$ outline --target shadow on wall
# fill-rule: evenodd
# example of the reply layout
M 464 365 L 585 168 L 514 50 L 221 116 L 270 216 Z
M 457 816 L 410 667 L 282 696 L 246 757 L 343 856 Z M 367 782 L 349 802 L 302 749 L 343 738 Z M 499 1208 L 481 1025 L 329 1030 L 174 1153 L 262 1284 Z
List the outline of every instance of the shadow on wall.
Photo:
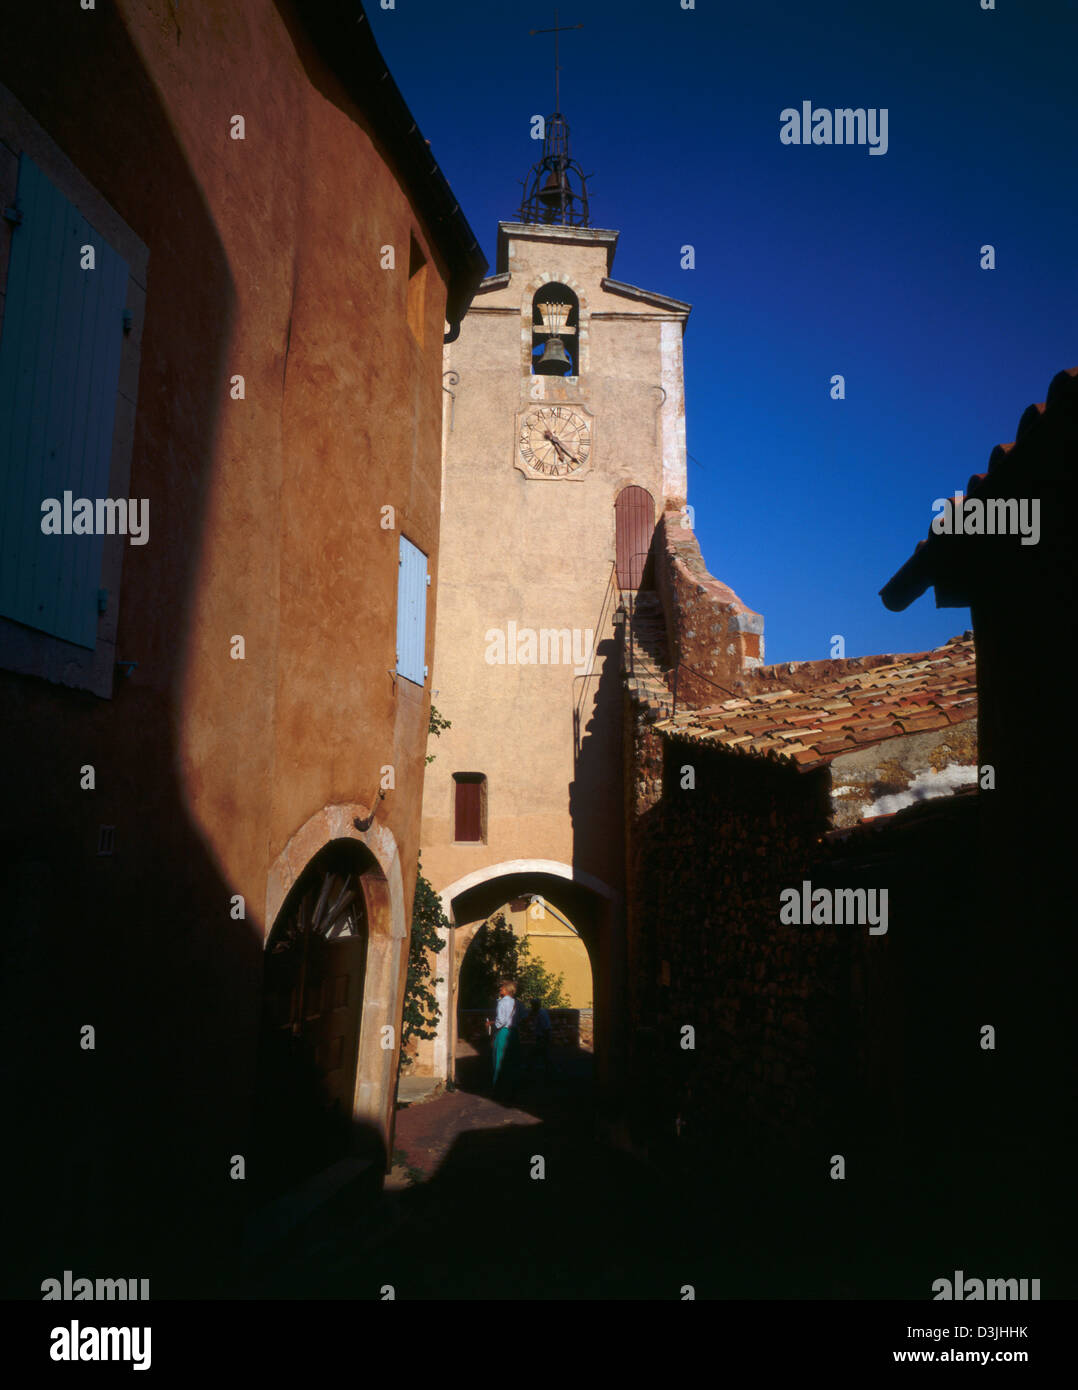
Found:
M 191 819 L 176 771 L 176 739 L 184 676 L 181 660 L 199 565 L 201 534 L 232 328 L 235 289 L 213 218 L 173 133 L 173 122 L 113 6 L 100 6 L 91 24 L 72 24 L 69 5 L 43 2 L 22 11 L 0 75 L 38 123 L 151 249 L 131 479 L 131 494 L 151 498 L 157 520 L 153 544 L 126 553 L 118 630 L 124 654 L 139 659 L 138 673 L 108 700 L 0 672 L 7 738 L 2 852 L 6 913 L 3 1059 L 12 1139 L 4 1148 L 10 1225 L 5 1267 L 10 1293 L 38 1298 L 41 1279 L 71 1269 L 86 1275 L 150 1277 L 154 1297 L 203 1292 L 215 1285 L 239 1236 L 246 1200 L 245 1183 L 229 1180 L 233 1156 L 246 1154 L 262 962 L 260 924 L 230 918 L 231 885 L 223 881 Z M 116 825 L 114 856 L 97 857 L 97 830 L 102 821 Z M 96 765 L 97 792 L 78 791 L 78 768 L 89 760 Z
M 624 838 L 621 828 L 623 802 L 622 709 L 619 644 L 615 638 L 606 638 L 596 644 L 594 661 L 599 671 L 597 684 L 594 678 L 586 682 L 587 692 L 581 712 L 582 724 L 580 746 L 569 791 L 569 808 L 573 833 L 573 867 L 575 871 L 591 874 L 615 888 L 623 882 Z

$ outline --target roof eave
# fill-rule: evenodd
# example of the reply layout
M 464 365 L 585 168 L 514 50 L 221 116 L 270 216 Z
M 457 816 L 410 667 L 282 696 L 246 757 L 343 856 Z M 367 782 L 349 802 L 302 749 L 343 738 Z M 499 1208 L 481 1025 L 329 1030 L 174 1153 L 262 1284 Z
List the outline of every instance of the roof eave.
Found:
M 375 40 L 367 16 L 359 0 L 294 0 L 294 9 L 315 49 L 361 112 L 367 117 L 396 170 L 430 237 L 444 259 L 448 271 L 446 317 L 451 325 L 459 325 L 488 265 L 476 237 L 387 66 Z

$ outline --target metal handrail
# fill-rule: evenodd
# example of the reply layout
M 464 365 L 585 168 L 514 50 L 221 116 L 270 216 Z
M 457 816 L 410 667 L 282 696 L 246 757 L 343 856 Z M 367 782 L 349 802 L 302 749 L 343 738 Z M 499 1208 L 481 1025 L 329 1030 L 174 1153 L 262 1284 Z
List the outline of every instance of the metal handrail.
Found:
M 573 717 L 575 753 L 579 757 L 580 747 L 580 714 L 587 692 L 589 679 L 596 673 L 592 669 L 574 678 L 584 682 L 574 706 Z M 610 576 L 605 590 L 595 631 L 597 640 L 603 629 L 603 624 L 609 598 L 613 589 L 617 587 L 616 570 L 616 563 L 612 563 Z M 594 669 L 594 649 L 593 649 L 591 665 Z

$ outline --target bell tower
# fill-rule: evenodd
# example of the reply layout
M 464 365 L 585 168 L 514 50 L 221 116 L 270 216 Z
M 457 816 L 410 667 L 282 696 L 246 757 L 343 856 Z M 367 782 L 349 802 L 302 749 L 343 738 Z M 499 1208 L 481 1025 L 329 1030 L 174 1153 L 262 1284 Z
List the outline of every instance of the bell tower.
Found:
M 521 223 L 540 223 L 573 226 L 587 226 L 589 222 L 587 179 L 578 163 L 571 157 L 569 143 L 569 123 L 559 111 L 546 118 L 542 155 L 524 182 L 524 196 L 517 218 Z
M 441 541 L 432 689 L 436 707 L 451 726 L 432 744 L 424 791 L 422 865 L 454 924 L 450 948 L 436 959 L 442 1015 L 434 1043 L 420 1043 L 417 1072 L 449 1078 L 455 1066 L 458 972 L 468 946 L 490 915 L 523 903 L 529 931 L 538 911 L 578 936 L 590 959 L 597 1075 L 609 1079 L 616 1072 L 624 964 L 622 718 L 617 612 L 639 585 L 652 532 L 663 511 L 685 505 L 686 479 L 682 342 L 690 305 L 611 277 L 619 232 L 592 225 L 586 177 L 570 153 L 568 124 L 557 103 L 545 129 L 542 154 L 526 179 L 517 221 L 498 224 L 495 273 L 483 281 L 446 355 Z
M 545 223 L 573 226 L 587 226 L 589 220 L 586 178 L 581 168 L 571 157 L 569 146 L 569 124 L 561 113 L 559 45 L 560 33 L 583 28 L 583 24 L 560 26 L 556 9 L 554 27 L 529 31 L 530 35 L 554 34 L 555 111 L 544 123 L 542 156 L 524 182 L 524 197 L 518 213 L 520 223 Z

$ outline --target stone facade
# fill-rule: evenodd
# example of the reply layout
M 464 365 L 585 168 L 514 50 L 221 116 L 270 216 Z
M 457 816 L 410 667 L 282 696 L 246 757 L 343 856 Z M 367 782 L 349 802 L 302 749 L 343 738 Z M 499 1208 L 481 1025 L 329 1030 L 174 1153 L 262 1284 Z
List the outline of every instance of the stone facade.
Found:
M 803 879 L 815 859 L 828 813 L 826 774 L 809 775 L 679 743 L 637 725 L 641 781 L 663 789 L 631 823 L 630 980 L 636 1104 L 646 1099 L 651 1113 L 637 1116 L 641 1136 L 700 1130 L 709 1134 L 735 1131 L 744 1139 L 766 1126 L 778 1129 L 821 1122 L 828 1091 L 827 1059 L 836 1053 L 834 1003 L 839 987 L 839 947 L 833 930 L 779 925 L 780 892 Z M 692 1047 L 683 1046 L 683 1028 L 693 1028 Z M 693 787 L 683 787 L 691 767 Z
M 696 537 L 686 524 L 687 514 L 669 511 L 662 517 L 655 554 L 655 586 L 662 604 L 667 631 L 673 638 L 672 658 L 676 663 L 676 695 L 689 702 L 708 704 L 739 685 L 744 673 L 762 664 L 764 655 L 763 617 L 749 609 L 729 587 L 708 573 Z
M 424 794 L 423 865 L 465 945 L 485 919 L 519 893 L 539 893 L 577 929 L 591 954 L 599 1071 L 609 1066 L 617 1045 L 623 933 L 620 911 L 623 871 L 619 659 L 614 623 L 617 605 L 615 503 L 624 488 L 633 484 L 651 494 L 654 522 L 686 493 L 681 337 L 690 306 L 610 279 L 618 233 L 602 229 L 501 223 L 496 274 L 484 282 L 445 358 L 453 396 L 446 429 L 439 606 L 433 681 L 438 709 L 452 725 L 435 743 Z M 522 469 L 518 445 L 521 422 L 534 408 L 571 405 L 590 423 L 592 450 L 581 476 L 532 477 Z M 576 376 L 558 377 L 532 373 L 535 295 L 557 284 L 577 305 Z M 485 831 L 480 841 L 455 841 L 454 778 L 458 772 L 485 776 Z M 446 1077 L 454 1067 L 455 968 L 442 986 L 440 1037 L 417 1051 L 419 1071 Z M 574 660 L 547 660 L 519 645 L 526 633 L 570 633 Z M 501 633 L 504 657 L 491 649 Z

